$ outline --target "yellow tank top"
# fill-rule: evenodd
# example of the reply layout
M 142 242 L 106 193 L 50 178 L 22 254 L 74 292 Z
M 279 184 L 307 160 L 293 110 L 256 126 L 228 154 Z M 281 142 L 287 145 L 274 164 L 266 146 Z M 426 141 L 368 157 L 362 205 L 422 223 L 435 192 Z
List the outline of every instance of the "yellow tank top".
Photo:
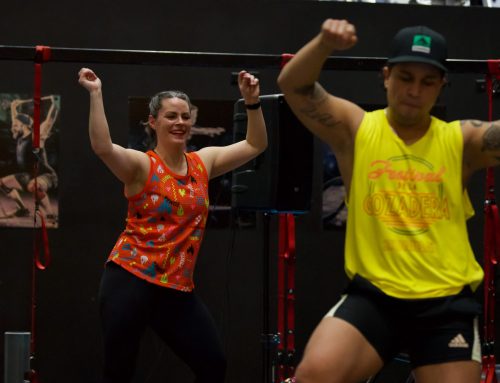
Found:
M 447 123 L 433 117 L 430 127 L 423 137 L 411 145 L 405 144 L 391 128 L 383 110 L 365 113 L 356 137 L 353 173 L 348 200 L 348 212 L 346 242 L 346 272 L 350 279 L 357 274 L 368 280 L 388 295 L 404 299 L 416 299 L 446 296 L 458 293 L 464 286 L 469 285 L 475 291 L 483 276 L 483 271 L 475 258 L 468 239 L 466 221 L 474 212 L 462 185 L 462 165 L 463 139 L 459 121 Z

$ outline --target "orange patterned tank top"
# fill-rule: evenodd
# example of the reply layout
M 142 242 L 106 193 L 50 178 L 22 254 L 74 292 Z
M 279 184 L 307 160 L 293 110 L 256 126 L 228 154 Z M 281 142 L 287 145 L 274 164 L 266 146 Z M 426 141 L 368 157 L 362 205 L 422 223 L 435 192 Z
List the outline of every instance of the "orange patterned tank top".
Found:
M 150 171 L 142 192 L 128 198 L 128 211 L 125 230 L 120 235 L 107 260 L 118 264 L 136 276 L 158 285 L 184 291 L 192 291 L 194 287 L 193 274 L 207 219 L 209 202 L 208 191 L 208 177 L 204 164 L 196 153 L 185 153 L 188 166 L 187 174 L 182 176 L 172 172 L 155 152 L 149 150 L 146 154 L 150 157 Z

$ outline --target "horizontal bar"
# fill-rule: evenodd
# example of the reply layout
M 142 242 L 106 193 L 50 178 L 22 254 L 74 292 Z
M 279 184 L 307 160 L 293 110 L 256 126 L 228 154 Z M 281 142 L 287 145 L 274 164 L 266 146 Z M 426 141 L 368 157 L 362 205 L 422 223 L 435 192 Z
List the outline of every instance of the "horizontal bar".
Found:
M 125 64 L 154 65 L 160 65 L 210 67 L 240 67 L 243 65 L 255 67 L 279 67 L 282 59 L 280 55 L 237 54 L 229 53 L 188 52 L 168 51 L 115 50 L 105 49 L 70 48 L 50 47 L 50 62 L 67 62 Z M 17 46 L 0 46 L 0 59 L 11 60 L 34 61 L 35 57 L 35 47 Z
M 50 62 L 68 62 L 145 65 L 160 65 L 209 67 L 258 68 L 281 68 L 283 61 L 282 55 L 260 54 L 223 53 L 199 52 L 165 51 L 121 50 L 105 49 L 74 48 L 50 47 Z M 379 71 L 385 64 L 387 59 L 382 57 L 368 57 L 330 56 L 325 63 L 324 70 L 352 70 Z M 451 73 L 476 73 L 485 74 L 489 72 L 487 60 L 475 60 L 447 59 L 447 65 Z M 25 46 L 12 46 L 0 45 L 0 60 L 35 61 L 35 47 Z

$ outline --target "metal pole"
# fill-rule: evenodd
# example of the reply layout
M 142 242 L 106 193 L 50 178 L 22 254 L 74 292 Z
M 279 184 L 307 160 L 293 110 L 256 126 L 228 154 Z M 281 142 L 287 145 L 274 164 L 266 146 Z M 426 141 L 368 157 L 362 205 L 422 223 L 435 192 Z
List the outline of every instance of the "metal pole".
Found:
M 4 383 L 26 383 L 25 375 L 30 369 L 30 346 L 31 332 L 5 332 L 4 345 Z

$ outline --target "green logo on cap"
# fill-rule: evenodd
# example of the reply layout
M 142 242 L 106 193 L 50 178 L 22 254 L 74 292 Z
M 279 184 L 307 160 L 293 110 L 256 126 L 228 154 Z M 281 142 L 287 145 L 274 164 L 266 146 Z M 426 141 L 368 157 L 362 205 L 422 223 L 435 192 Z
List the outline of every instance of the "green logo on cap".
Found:
M 418 34 L 414 36 L 413 40 L 412 49 L 410 50 L 425 53 L 430 53 L 431 47 L 431 38 L 430 36 Z

